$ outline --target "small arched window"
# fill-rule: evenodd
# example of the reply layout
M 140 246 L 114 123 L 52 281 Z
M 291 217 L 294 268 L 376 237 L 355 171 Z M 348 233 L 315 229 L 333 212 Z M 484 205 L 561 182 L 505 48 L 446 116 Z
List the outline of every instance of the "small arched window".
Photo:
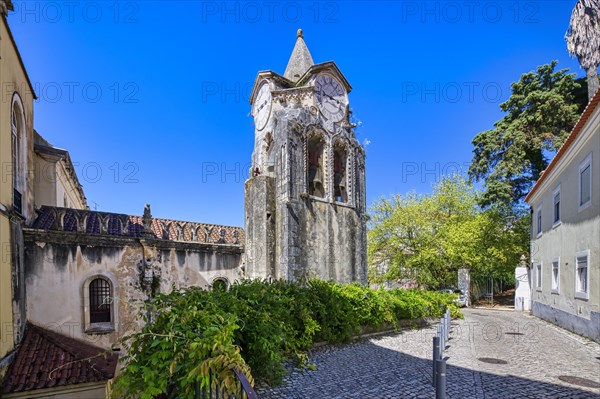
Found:
M 95 275 L 88 278 L 84 281 L 83 288 L 83 295 L 85 332 L 91 334 L 101 334 L 113 332 L 118 324 L 117 319 L 116 302 L 114 292 L 117 292 L 113 283 L 114 279 L 104 275 Z
M 90 316 L 90 323 L 111 323 L 111 305 L 112 299 L 110 283 L 106 280 L 102 278 L 97 278 L 92 280 L 89 286 Z
M 314 196 L 323 198 L 325 195 L 324 153 L 325 143 L 321 136 L 313 136 L 308 139 L 307 146 L 307 156 L 308 176 L 307 180 L 308 186 L 308 194 Z
M 229 287 L 229 283 L 227 279 L 224 277 L 216 277 L 212 282 L 211 287 L 213 290 L 226 291 L 227 291 Z

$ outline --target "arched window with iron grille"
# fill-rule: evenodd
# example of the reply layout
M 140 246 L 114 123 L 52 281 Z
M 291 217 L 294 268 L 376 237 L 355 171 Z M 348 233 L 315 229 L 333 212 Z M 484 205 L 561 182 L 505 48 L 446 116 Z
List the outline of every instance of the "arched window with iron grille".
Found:
M 111 323 L 111 314 L 112 296 L 110 282 L 103 278 L 96 278 L 89 283 L 89 295 L 90 323 Z

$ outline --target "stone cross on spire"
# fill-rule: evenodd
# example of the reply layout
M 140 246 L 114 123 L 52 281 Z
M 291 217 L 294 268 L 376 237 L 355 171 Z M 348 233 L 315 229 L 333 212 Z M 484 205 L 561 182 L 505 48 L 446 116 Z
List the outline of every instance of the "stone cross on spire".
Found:
M 283 76 L 295 83 L 300 79 L 300 78 L 314 63 L 310 53 L 303 38 L 303 32 L 300 28 L 297 33 L 297 37 L 295 46 Z

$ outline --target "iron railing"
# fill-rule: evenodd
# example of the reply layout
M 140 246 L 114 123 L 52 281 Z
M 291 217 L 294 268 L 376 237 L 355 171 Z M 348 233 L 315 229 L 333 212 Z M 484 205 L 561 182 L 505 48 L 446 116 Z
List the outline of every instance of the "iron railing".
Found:
M 194 388 L 194 399 L 258 399 L 258 397 L 252 386 L 245 375 L 236 369 L 233 370 L 236 377 L 236 385 L 233 393 L 226 393 L 224 389 L 221 389 L 220 385 L 213 373 L 209 373 L 209 380 L 208 387 L 200 387 L 200 383 L 196 381 Z M 175 386 L 171 386 L 168 393 L 159 395 L 154 399 L 177 399 L 180 397 Z

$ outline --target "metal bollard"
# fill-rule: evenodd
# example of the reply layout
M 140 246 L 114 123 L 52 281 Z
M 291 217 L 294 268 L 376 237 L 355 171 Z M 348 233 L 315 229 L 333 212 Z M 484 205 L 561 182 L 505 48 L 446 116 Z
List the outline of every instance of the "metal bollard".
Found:
M 444 343 L 443 348 L 445 348 L 446 335 L 446 331 L 445 324 L 442 319 L 442 335 Z
M 442 330 L 444 334 L 444 347 L 446 347 L 446 322 L 442 319 L 443 324 L 442 325 Z
M 447 324 L 446 312 L 444 312 L 443 322 L 444 326 L 444 330 L 446 330 Z
M 439 359 L 435 361 L 437 365 L 436 368 L 437 369 L 435 386 L 436 390 L 436 399 L 446 399 L 446 361 L 443 359 Z
M 446 342 L 446 336 L 445 325 L 443 320 L 442 318 L 441 327 L 442 338 L 441 341 L 441 348 L 442 348 L 441 352 L 443 352 L 445 350 Z
M 447 334 L 449 338 L 449 334 L 451 325 L 451 313 L 449 309 L 447 309 Z
M 444 315 L 444 320 L 445 332 L 445 336 L 446 340 L 448 339 L 449 325 L 448 323 L 447 310 Z
M 439 336 L 434 336 L 433 339 L 433 354 L 432 359 L 433 367 L 432 384 L 435 388 L 436 381 L 437 369 L 437 361 L 441 358 L 440 353 L 440 341 Z

